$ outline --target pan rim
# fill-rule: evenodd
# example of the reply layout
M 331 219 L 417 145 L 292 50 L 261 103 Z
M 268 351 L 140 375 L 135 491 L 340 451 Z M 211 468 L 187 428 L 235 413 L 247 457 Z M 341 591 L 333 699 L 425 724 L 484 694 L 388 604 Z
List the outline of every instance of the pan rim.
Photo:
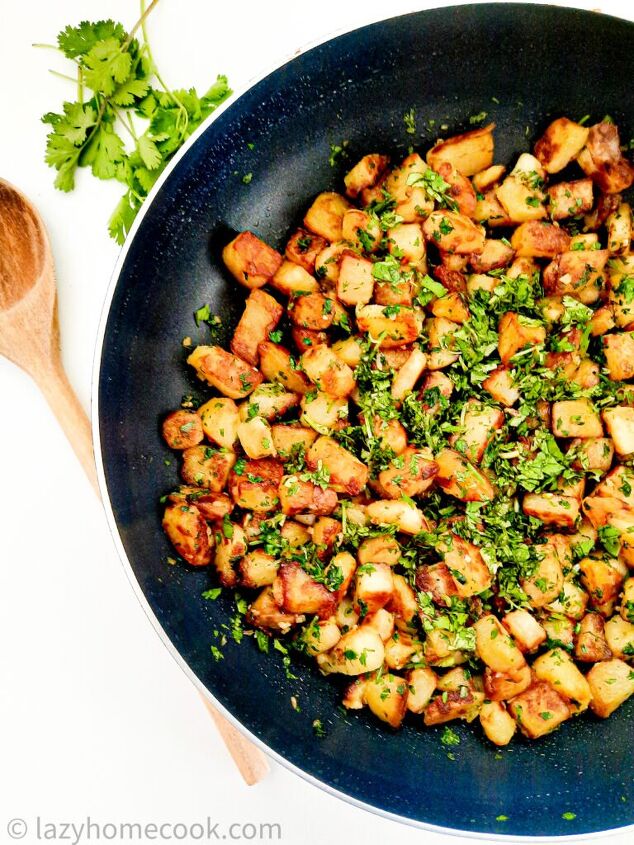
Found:
M 112 505 L 106 479 L 100 432 L 100 379 L 107 324 L 110 316 L 112 302 L 130 248 L 145 217 L 160 191 L 181 160 L 215 121 L 260 82 L 310 51 L 344 35 L 411 15 L 443 10 L 450 14 L 454 9 L 468 6 L 492 9 L 502 4 L 489 2 L 457 2 L 447 6 L 417 7 L 409 11 L 370 20 L 358 25 L 336 29 L 322 37 L 310 41 L 251 78 L 205 119 L 172 158 L 153 186 L 137 215 L 120 251 L 109 281 L 100 316 L 93 361 L 90 411 L 93 445 L 99 488 L 109 530 L 127 578 L 146 616 L 168 652 L 194 686 L 222 715 L 239 732 L 273 760 L 305 781 L 339 800 L 380 817 L 418 829 L 449 836 L 497 842 L 518 843 L 542 842 L 549 843 L 583 842 L 620 834 L 634 833 L 634 823 L 619 827 L 585 833 L 543 836 L 495 833 L 451 828 L 415 819 L 389 811 L 354 797 L 307 772 L 270 747 L 241 723 L 213 694 L 199 678 L 174 645 L 152 609 L 136 577 L 123 543 Z M 618 16 L 546 2 L 512 2 L 503 4 L 507 9 L 538 8 L 544 7 L 594 18 L 599 16 L 634 26 L 634 22 Z

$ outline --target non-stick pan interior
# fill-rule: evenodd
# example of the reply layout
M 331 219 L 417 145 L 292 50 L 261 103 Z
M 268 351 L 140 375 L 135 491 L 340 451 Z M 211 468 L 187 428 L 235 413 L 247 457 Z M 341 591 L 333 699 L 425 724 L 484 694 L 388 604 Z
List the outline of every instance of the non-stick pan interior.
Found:
M 130 566 L 158 622 L 189 667 L 221 703 L 270 748 L 310 776 L 359 801 L 410 820 L 464 831 L 538 836 L 572 834 L 613 828 L 633 823 L 632 701 L 604 723 L 587 716 L 567 723 L 557 733 L 530 744 L 520 739 L 499 753 L 484 741 L 475 726 L 457 726 L 461 745 L 449 748 L 441 743 L 441 729 L 423 729 L 419 717 L 395 734 L 362 711 L 344 714 L 339 707 L 341 685 L 299 662 L 287 678 L 278 653 L 265 657 L 250 637 L 238 645 L 229 636 L 222 661 L 212 659 L 213 630 L 229 623 L 234 610 L 228 593 L 212 603 L 200 594 L 213 583 L 210 573 L 167 564 L 171 551 L 161 531 L 158 498 L 174 486 L 178 467 L 159 437 L 158 419 L 187 393 L 200 394 L 200 387 L 186 366 L 182 339 L 208 340 L 207 328 L 194 325 L 192 312 L 204 302 L 222 316 L 228 332 L 238 320 L 244 296 L 221 267 L 220 249 L 235 231 L 250 228 L 278 248 L 310 199 L 323 188 L 340 189 L 346 162 L 329 165 L 330 146 L 347 141 L 348 162 L 367 152 L 386 151 L 398 159 L 412 146 L 425 151 L 438 136 L 472 128 L 469 118 L 483 112 L 497 124 L 496 161 L 507 163 L 526 149 L 553 116 L 613 116 L 626 142 L 634 130 L 631 87 L 634 76 L 634 26 L 623 21 L 589 13 L 543 6 L 488 4 L 427 11 L 368 26 L 311 49 L 262 80 L 222 113 L 180 160 L 145 211 L 140 227 L 126 247 L 106 324 L 98 384 L 100 446 L 111 505 Z M 415 109 L 417 135 L 406 133 L 403 114 Z M 315 737 L 312 722 L 322 721 L 326 736 Z M 291 696 L 296 696 L 302 712 L 292 709 Z

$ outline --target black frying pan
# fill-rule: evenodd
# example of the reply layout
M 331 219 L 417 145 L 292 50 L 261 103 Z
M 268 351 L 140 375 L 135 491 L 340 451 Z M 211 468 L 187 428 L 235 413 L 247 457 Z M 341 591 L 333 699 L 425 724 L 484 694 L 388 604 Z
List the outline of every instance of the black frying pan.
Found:
M 320 677 L 312 665 L 297 666 L 298 681 L 285 678 L 278 656 L 266 659 L 250 640 L 224 647 L 225 659 L 217 664 L 211 657 L 212 630 L 231 615 L 229 595 L 213 603 L 200 598 L 210 584 L 210 573 L 165 564 L 170 549 L 160 529 L 157 498 L 174 485 L 176 472 L 157 430 L 159 417 L 200 387 L 185 365 L 181 339 L 188 334 L 201 343 L 206 333 L 193 327 L 192 311 L 207 301 L 231 329 L 240 314 L 244 297 L 221 266 L 220 249 L 236 231 L 250 228 L 279 248 L 312 196 L 325 188 L 339 188 L 345 165 L 332 169 L 328 163 L 329 145 L 348 139 L 351 158 L 379 150 L 402 156 L 411 142 L 426 150 L 446 123 L 445 135 L 469 128 L 468 116 L 484 111 L 497 123 L 496 161 L 511 162 L 554 116 L 612 115 L 626 141 L 634 131 L 634 25 L 615 18 L 546 6 L 486 4 L 427 11 L 375 24 L 331 40 L 301 55 L 253 86 L 205 127 L 152 194 L 118 264 L 98 360 L 96 430 L 106 488 L 124 556 L 154 623 L 177 657 L 230 715 L 296 771 L 357 803 L 424 826 L 473 832 L 538 836 L 576 834 L 625 826 L 634 821 L 632 700 L 604 723 L 584 716 L 536 743 L 518 742 L 497 755 L 473 727 L 457 726 L 462 741 L 451 761 L 437 730 L 425 730 L 413 720 L 396 735 L 364 712 L 341 714 L 339 682 Z M 423 138 L 406 135 L 402 115 L 414 106 Z M 327 735 L 318 740 L 311 729 L 314 718 L 322 719 Z M 302 713 L 291 710 L 290 695 L 299 697 Z M 245 173 L 254 174 L 248 187 L 241 182 Z

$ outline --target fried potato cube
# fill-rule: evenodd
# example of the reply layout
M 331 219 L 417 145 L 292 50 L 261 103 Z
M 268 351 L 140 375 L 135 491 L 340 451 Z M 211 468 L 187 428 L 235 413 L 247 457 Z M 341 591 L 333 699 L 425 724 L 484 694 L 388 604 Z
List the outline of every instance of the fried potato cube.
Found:
M 538 518 L 546 525 L 552 525 L 567 528 L 573 528 L 580 511 L 580 502 L 572 497 L 546 492 L 541 494 L 528 493 L 523 497 L 522 508 L 524 513 L 530 516 Z
M 393 458 L 388 468 L 380 472 L 378 477 L 379 483 L 386 496 L 391 499 L 399 499 L 404 495 L 411 497 L 419 495 L 430 487 L 438 471 L 438 466 L 431 458 L 431 454 L 414 447 L 408 447 L 405 451 Z
M 315 272 L 315 261 L 320 252 L 327 247 L 327 241 L 323 238 L 308 231 L 302 228 L 298 228 L 288 240 L 285 250 L 285 257 L 290 261 L 298 265 L 311 275 Z
M 240 358 L 255 366 L 259 362 L 258 345 L 268 339 L 269 332 L 275 329 L 283 313 L 283 308 L 275 299 L 265 292 L 254 288 L 246 301 L 245 309 L 235 330 L 230 346 L 232 352 Z
M 623 619 L 631 623 L 634 623 L 634 577 L 628 577 L 624 583 L 621 601 L 620 613 Z
M 484 702 L 484 694 L 477 690 L 471 690 L 464 687 L 459 690 L 445 692 L 431 701 L 424 710 L 424 722 L 426 726 L 442 724 L 455 719 L 463 719 L 470 723 L 476 718 Z
M 559 220 L 587 213 L 591 210 L 594 202 L 593 189 L 593 183 L 590 178 L 582 179 L 554 184 L 548 188 L 550 217 L 554 220 Z
M 198 445 L 183 450 L 183 463 L 181 469 L 181 475 L 186 484 L 202 487 L 212 492 L 221 492 L 226 484 L 230 471 L 236 460 L 235 454 L 231 452 L 224 452 L 202 445 Z
M 270 281 L 282 263 L 282 257 L 278 252 L 256 237 L 253 233 L 247 231 L 241 233 L 224 247 L 222 254 L 223 261 L 230 272 L 241 285 L 252 289 L 261 287 Z
M 326 619 L 334 613 L 336 605 L 335 596 L 324 585 L 317 582 L 307 574 L 299 564 L 294 562 L 282 562 L 272 587 L 274 599 L 280 608 L 285 612 L 297 614 L 315 614 L 321 619 Z
M 393 594 L 387 607 L 395 616 L 397 627 L 407 629 L 412 627 L 413 621 L 418 611 L 418 605 L 415 593 L 403 575 L 398 574 L 394 574 L 393 578 L 394 584 L 394 589 Z
M 396 525 L 398 531 L 407 534 L 414 535 L 425 529 L 427 523 L 420 509 L 403 500 L 377 500 L 370 503 L 366 508 L 366 514 L 371 523 L 384 526 Z
M 378 154 L 369 154 L 364 156 L 351 169 L 344 177 L 344 181 L 347 195 L 354 200 L 363 190 L 374 187 L 378 182 L 389 163 L 389 159 L 387 156 Z
M 377 217 L 361 209 L 351 208 L 344 214 L 342 222 L 342 239 L 350 246 L 357 250 L 372 253 L 379 247 L 383 234 Z M 357 255 L 353 251 L 352 255 Z
M 222 531 L 218 530 L 215 533 L 215 550 L 213 562 L 221 584 L 227 587 L 235 587 L 238 582 L 238 576 L 235 568 L 247 551 L 247 544 L 246 535 L 241 526 L 231 522 L 229 532 L 226 525 Z
M 409 670 L 406 676 L 408 692 L 407 699 L 407 709 L 414 714 L 421 714 L 429 702 L 436 688 L 438 678 L 434 672 L 428 667 L 419 667 Z
M 614 194 L 627 190 L 634 181 L 634 168 L 622 154 L 618 129 L 613 123 L 602 122 L 590 127 L 585 147 L 581 151 L 577 159 L 580 166 L 586 175 L 592 178 L 601 190 L 607 194 Z
M 230 497 L 223 493 L 214 493 L 205 491 L 195 487 L 180 487 L 179 490 L 171 494 L 168 498 L 172 502 L 193 504 L 198 510 L 205 520 L 213 522 L 221 520 L 232 512 L 234 505 Z
M 494 671 L 510 674 L 515 674 L 523 669 L 526 662 L 522 653 L 515 642 L 494 615 L 489 614 L 478 619 L 473 625 L 476 637 L 476 652 L 479 658 Z
M 314 619 L 306 628 L 302 636 L 302 640 L 305 645 L 306 653 L 312 656 L 329 651 L 337 644 L 341 637 L 341 632 L 334 619 L 322 620 Z
M 181 409 L 170 412 L 162 421 L 162 434 L 168 446 L 175 450 L 182 450 L 199 444 L 204 438 L 204 431 L 201 419 L 196 412 Z
M 448 161 L 442 161 L 437 168 L 437 172 L 449 186 L 447 194 L 455 204 L 460 213 L 469 217 L 474 215 L 477 203 L 476 194 L 472 184 L 467 177 L 454 167 L 452 163 Z
M 446 563 L 441 562 L 430 565 L 424 565 L 417 568 L 416 575 L 416 586 L 419 591 L 425 593 L 429 593 L 436 604 L 443 606 L 450 606 L 452 596 L 458 596 L 458 583 Z
M 470 313 L 461 293 L 454 291 L 434 300 L 429 306 L 429 309 L 435 317 L 448 320 L 454 323 L 462 324 L 468 321 L 470 317 Z
M 552 426 L 553 434 L 557 437 L 594 438 L 603 436 L 603 428 L 600 415 L 588 399 L 556 401 L 552 406 Z
M 496 187 L 503 179 L 506 169 L 504 165 L 493 165 L 473 175 L 472 182 L 475 189 L 478 193 L 483 194 L 492 188 Z
M 547 294 L 557 296 L 570 295 L 587 304 L 592 304 L 599 298 L 603 282 L 601 276 L 609 256 L 607 250 L 570 250 L 556 256 L 544 270 L 543 277 L 544 288 Z
M 275 424 L 271 426 L 271 434 L 273 442 L 279 457 L 283 462 L 293 458 L 296 454 L 305 452 L 312 444 L 317 436 L 317 432 L 310 428 L 295 424 Z
M 342 256 L 337 284 L 337 298 L 346 305 L 365 305 L 372 300 L 374 288 L 374 278 L 372 274 L 372 263 L 367 259 L 346 251 Z
M 289 316 L 292 323 L 297 326 L 315 331 L 325 330 L 331 326 L 335 316 L 334 301 L 320 293 L 315 292 L 296 296 L 289 305 Z
M 395 566 L 399 561 L 401 554 L 401 548 L 397 540 L 391 534 L 380 535 L 380 536 L 367 538 L 361 542 L 357 551 L 357 557 L 360 565 L 371 563 L 382 563 L 391 566 Z
M 490 167 L 493 163 L 494 142 L 493 133 L 496 124 L 492 123 L 483 127 L 442 140 L 429 150 L 426 157 L 428 165 L 436 171 L 442 162 L 450 162 L 454 168 L 467 177 L 473 176 Z
M 400 256 L 400 259 L 416 267 L 423 272 L 426 270 L 426 247 L 423 232 L 419 223 L 401 223 L 387 231 L 389 253 Z
M 563 614 L 569 618 L 577 620 L 584 615 L 589 598 L 587 593 L 568 576 L 565 576 L 564 583 L 560 595 L 553 601 L 548 604 L 548 609 L 555 613 Z
M 370 627 L 378 633 L 384 645 L 391 638 L 395 630 L 395 622 L 394 615 L 383 607 L 371 614 L 366 615 L 361 624 Z M 356 617 L 360 615 L 354 609 L 354 604 L 350 598 L 345 599 L 352 602 L 352 611 Z
M 320 345 L 306 350 L 301 357 L 302 368 L 306 374 L 317 387 L 321 391 L 335 397 L 348 397 L 352 392 L 356 385 L 352 369 L 346 364 L 327 346 Z
M 546 216 L 545 195 L 542 188 L 544 172 L 538 160 L 529 154 L 523 153 L 519 158 L 514 168 L 502 183 L 495 191 L 496 196 L 513 223 L 521 223 L 532 220 L 540 220 Z
M 544 629 L 537 620 L 534 615 L 524 609 L 517 609 L 506 614 L 502 619 L 502 623 L 523 653 L 530 653 L 535 651 L 546 641 L 546 633 Z
M 395 375 L 392 383 L 391 392 L 392 398 L 397 402 L 401 402 L 410 393 L 411 393 L 426 367 L 427 361 L 427 356 L 418 347 L 414 347 L 405 362 Z
M 605 617 L 609 617 L 612 613 L 623 584 L 625 577 L 626 571 L 617 559 L 611 559 L 603 557 L 584 557 L 579 563 L 582 583 L 589 594 L 591 603 L 595 609 Z
M 617 455 L 623 457 L 631 455 L 634 451 L 634 408 L 626 406 L 619 406 L 602 411 L 602 415 L 607 431 L 613 442 Z
M 272 439 L 270 426 L 266 420 L 258 415 L 247 421 L 241 422 L 238 426 L 238 438 L 243 449 L 247 456 L 252 459 L 256 459 L 268 457 L 276 457 L 277 453 Z
M 309 230 L 330 242 L 342 240 L 342 223 L 345 212 L 352 207 L 345 197 L 333 192 L 324 192 L 318 195 L 304 217 L 304 226 Z
M 516 353 L 527 346 L 544 344 L 546 336 L 545 328 L 537 321 L 523 316 L 514 312 L 507 312 L 499 319 L 498 332 L 498 351 L 503 364 L 508 364 Z
M 427 357 L 427 369 L 436 370 L 450 365 L 459 359 L 460 353 L 452 350 L 454 343 L 453 334 L 460 329 L 460 325 L 444 317 L 434 317 L 427 320 L 425 324 L 425 329 L 428 337 L 429 353 Z
M 590 333 L 593 337 L 601 336 L 615 327 L 614 313 L 611 305 L 606 305 L 596 309 L 589 321 Z M 631 314 L 634 316 L 634 307 Z
M 555 648 L 539 656 L 532 664 L 532 670 L 537 678 L 550 684 L 569 704 L 573 711 L 578 713 L 588 708 L 591 698 L 591 692 L 588 683 L 583 675 L 579 670 L 567 651 L 560 648 Z
M 348 418 L 348 401 L 343 397 L 338 397 L 319 391 L 315 391 L 303 396 L 301 403 L 302 410 L 301 422 L 323 435 L 327 435 L 339 427 L 342 421 Z
M 360 612 L 365 609 L 367 613 L 373 613 L 388 604 L 393 592 L 393 575 L 391 567 L 384 563 L 369 563 L 361 566 L 356 570 L 353 599 L 356 610 Z
M 634 670 L 626 663 L 619 659 L 613 659 L 596 663 L 591 669 L 586 677 L 592 693 L 592 700 L 590 706 L 594 713 L 601 718 L 607 718 L 634 693 Z
M 429 666 L 444 668 L 460 665 L 467 661 L 467 655 L 462 651 L 457 648 L 456 635 L 450 632 L 440 629 L 433 629 L 426 633 L 425 646 L 424 645 L 425 660 Z
M 471 399 L 465 404 L 460 423 L 460 430 L 450 436 L 450 445 L 459 449 L 470 462 L 477 464 L 481 461 L 485 451 L 494 434 L 504 423 L 504 414 L 501 410 L 488 406 L 476 399 Z
M 518 257 L 553 258 L 558 254 L 569 250 L 570 237 L 566 231 L 555 225 L 540 221 L 530 221 L 521 224 L 516 228 L 511 238 L 511 245 Z
M 286 519 L 281 527 L 280 532 L 281 537 L 289 544 L 291 550 L 299 548 L 305 545 L 311 540 L 311 534 L 307 527 L 298 522 Z M 287 556 L 292 556 L 292 550 L 290 553 L 286 552 Z M 281 552 L 284 556 L 284 551 Z
M 634 378 L 634 332 L 620 332 L 604 335 L 602 339 L 607 368 L 611 379 L 615 381 L 622 381 Z
M 605 637 L 605 620 L 601 615 L 595 612 L 589 612 L 583 616 L 580 622 L 575 645 L 575 658 L 581 662 L 594 663 L 609 659 L 613 656 Z
M 505 706 L 500 701 L 485 701 L 480 710 L 479 717 L 482 728 L 487 738 L 497 746 L 501 747 L 508 745 L 516 731 L 517 726 L 514 720 L 507 711 Z
M 447 211 L 432 211 L 424 222 L 422 228 L 426 240 L 435 243 L 440 249 L 461 255 L 469 255 L 473 253 L 481 253 L 484 249 L 486 237 L 483 228 L 464 215 L 457 212 Z
M 279 566 L 279 562 L 273 556 L 268 554 L 261 549 L 256 549 L 247 553 L 239 562 L 238 567 L 241 585 L 248 588 L 259 588 L 272 585 L 276 577 Z
M 240 420 L 239 410 L 233 399 L 220 397 L 211 399 L 199 407 L 197 412 L 201 419 L 203 429 L 207 438 L 221 447 L 232 450 L 237 439 L 237 431 Z
M 188 563 L 193 566 L 207 566 L 211 561 L 212 548 L 208 529 L 205 521 L 199 510 L 194 506 L 181 502 L 177 503 L 173 502 L 167 505 L 162 520 L 162 527 L 178 554 Z
M 508 216 L 504 208 L 497 198 L 495 189 L 493 188 L 488 190 L 479 196 L 475 211 L 473 216 L 476 221 L 487 225 L 492 228 L 512 226 L 512 222 Z
M 573 467 L 580 470 L 585 469 L 603 473 L 607 472 L 612 464 L 614 453 L 614 447 L 610 438 L 602 437 L 596 438 L 587 438 L 583 439 L 579 438 L 573 440 L 568 451 L 570 454 L 575 456 Z
M 444 564 L 449 570 L 456 586 L 457 595 L 461 598 L 468 598 L 482 592 L 491 586 L 492 580 L 492 575 L 482 556 L 478 547 L 453 532 L 447 538 L 438 542 L 435 549 L 442 555 Z
M 324 469 L 330 473 L 330 487 L 338 493 L 344 493 L 350 496 L 356 496 L 366 487 L 368 476 L 368 468 L 351 453 L 333 439 L 327 436 L 320 436 L 312 445 L 308 451 L 306 458 L 307 467 L 312 471 Z
M 315 261 L 315 274 L 319 280 L 322 288 L 331 292 L 335 291 L 340 269 L 340 264 L 341 258 L 344 252 L 349 251 L 349 245 L 344 241 L 339 241 L 328 246 L 320 252 Z
M 256 416 L 270 422 L 282 416 L 290 410 L 298 406 L 299 402 L 299 394 L 285 391 L 283 385 L 271 383 L 263 383 L 253 391 L 246 402 L 242 403 L 237 411 L 241 422 L 247 422 Z
M 339 602 L 348 592 L 353 580 L 357 567 L 357 562 L 353 556 L 347 552 L 340 552 L 333 556 L 324 572 L 336 582 L 340 582 L 336 590 L 332 591 Z M 331 523 L 337 523 L 336 528 L 336 533 L 332 534 L 332 525 L 330 536 L 334 538 L 341 533 L 341 524 L 335 520 L 331 520 L 327 517 L 321 517 L 319 521 L 323 522 L 328 519 Z M 314 528 L 313 530 L 313 542 L 316 542 Z
M 399 728 L 407 710 L 408 691 L 406 680 L 391 673 L 383 673 L 369 680 L 365 686 L 365 701 L 370 710 L 381 720 L 388 723 L 392 728 Z
M 278 488 L 283 476 L 283 468 L 280 462 L 271 458 L 246 461 L 243 465 L 234 468 L 229 477 L 229 491 L 234 501 L 241 509 L 264 513 L 274 510 L 279 505 Z
M 546 130 L 544 134 L 535 144 L 535 154 L 548 174 L 556 173 L 564 169 L 577 156 L 584 146 L 588 137 L 589 129 L 565 117 L 561 117 L 552 122 Z
M 385 651 L 383 642 L 377 631 L 368 625 L 363 625 L 344 634 L 331 651 L 317 656 L 317 662 L 323 674 L 337 673 L 351 676 L 358 675 L 377 670 L 383 664 Z
M 270 281 L 271 286 L 281 293 L 287 296 L 291 296 L 319 291 L 319 285 L 317 281 L 305 268 L 294 262 L 289 260 L 284 260 Z
M 530 668 L 527 663 L 524 667 L 512 674 L 494 671 L 489 667 L 485 667 L 484 678 L 484 691 L 487 699 L 494 701 L 507 701 L 530 687 L 532 680 L 532 676 Z
M 381 349 L 390 349 L 412 344 L 419 336 L 422 329 L 422 317 L 418 309 L 402 306 L 394 306 L 388 310 L 384 306 L 373 304 L 358 307 L 356 315 L 359 330 L 370 335 L 375 340 L 381 339 L 379 345 Z
M 436 478 L 438 485 L 447 493 L 463 501 L 488 501 L 494 498 L 495 492 L 491 482 L 464 457 L 456 451 L 448 449 L 444 449 L 436 455 L 435 460 L 439 468 Z
M 570 551 L 566 541 L 561 535 L 551 535 L 548 541 L 540 547 L 541 557 L 533 574 L 529 577 L 521 579 L 520 584 L 527 595 L 532 608 L 540 608 L 557 599 L 562 590 L 564 581 L 563 569 Z
M 544 628 L 547 633 L 547 638 L 549 643 L 567 649 L 572 649 L 574 644 L 574 637 L 575 625 L 574 621 L 560 614 L 554 614 L 541 619 Z
M 626 620 L 620 615 L 616 615 L 606 621 L 604 631 L 607 644 L 613 656 L 622 659 L 626 659 L 634 657 L 634 624 Z
M 482 387 L 493 397 L 493 399 L 506 407 L 512 407 L 519 398 L 520 392 L 514 385 L 513 377 L 510 369 L 503 364 L 493 370 L 489 375 L 482 383 Z
M 199 378 L 217 389 L 224 395 L 233 399 L 243 398 L 249 395 L 263 380 L 262 373 L 236 356 L 218 346 L 199 346 L 188 356 L 187 363 L 194 367 Z
M 508 707 L 522 733 L 531 739 L 536 739 L 553 731 L 572 714 L 567 703 L 550 684 L 544 681 L 536 681 L 532 686 L 509 701 Z
M 272 587 L 265 587 L 248 609 L 246 617 L 247 623 L 263 630 L 270 630 L 285 634 L 304 617 L 283 611 L 275 600 Z
M 634 469 L 621 465 L 617 465 L 612 471 L 608 473 L 596 487 L 594 491 L 594 495 L 598 495 L 617 498 L 631 506 L 634 506 L 634 473 Z
M 307 377 L 299 368 L 298 364 L 288 350 L 281 346 L 269 341 L 259 344 L 258 350 L 260 355 L 260 371 L 267 381 L 282 384 L 289 392 L 304 394 L 312 389 L 311 383 Z
M 486 238 L 482 253 L 471 255 L 469 261 L 470 265 L 476 274 L 486 274 L 492 270 L 505 267 L 512 261 L 514 254 L 513 249 L 501 240 L 491 239 Z
M 400 165 L 389 173 L 384 184 L 385 189 L 396 202 L 395 211 L 404 222 L 408 223 L 420 221 L 433 209 L 434 204 L 422 187 L 415 184 L 417 177 L 422 175 L 427 169 L 427 165 L 417 153 L 412 153 L 403 160 Z
M 280 483 L 279 488 L 279 498 L 282 512 L 287 515 L 293 515 L 301 513 L 310 513 L 322 516 L 328 516 L 336 507 L 338 502 L 337 495 L 333 490 L 325 489 L 309 480 L 302 480 L 298 475 L 285 475 Z

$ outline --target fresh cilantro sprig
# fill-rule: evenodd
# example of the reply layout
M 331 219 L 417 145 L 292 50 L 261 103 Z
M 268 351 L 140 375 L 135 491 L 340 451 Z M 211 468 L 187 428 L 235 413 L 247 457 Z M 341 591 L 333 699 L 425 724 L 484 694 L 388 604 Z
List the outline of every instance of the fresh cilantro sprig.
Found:
M 77 168 L 87 166 L 98 179 L 120 181 L 126 189 L 109 222 L 109 233 L 119 244 L 123 242 L 141 205 L 169 160 L 206 117 L 218 107 L 231 93 L 226 77 L 220 76 L 204 95 L 199 96 L 194 88 L 186 90 L 170 90 L 164 82 L 154 62 L 145 26 L 147 17 L 159 0 L 153 0 L 147 8 L 142 0 L 140 18 L 128 33 L 121 23 L 110 20 L 93 22 L 83 21 L 76 26 L 68 26 L 57 35 L 57 48 L 75 67 L 77 100 L 63 102 L 62 112 L 48 112 L 41 120 L 51 127 L 47 139 L 45 162 L 57 170 L 55 186 L 66 193 L 74 189 Z

